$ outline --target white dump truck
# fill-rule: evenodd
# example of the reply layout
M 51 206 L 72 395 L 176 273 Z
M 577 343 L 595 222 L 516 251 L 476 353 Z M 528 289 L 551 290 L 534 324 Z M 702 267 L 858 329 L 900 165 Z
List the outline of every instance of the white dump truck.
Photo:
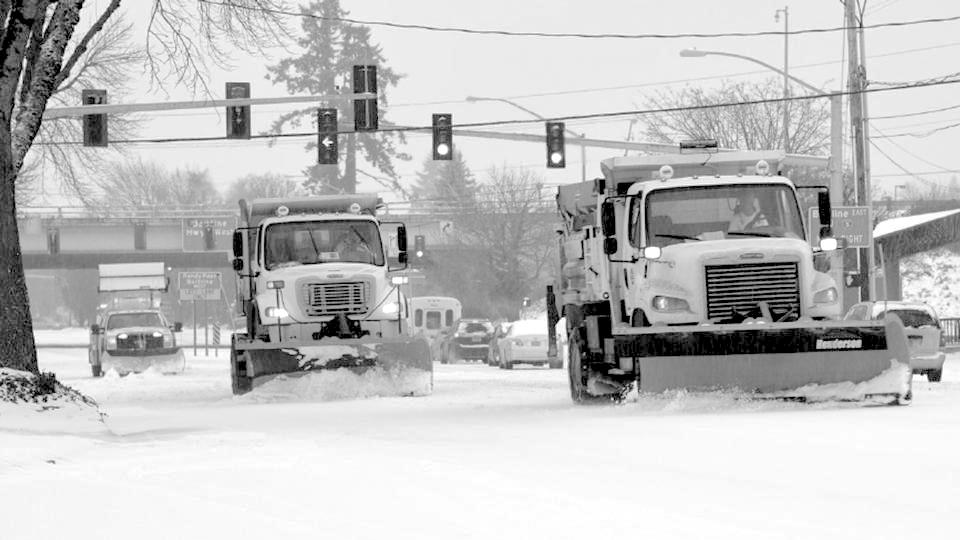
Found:
M 620 399 L 635 386 L 642 392 L 656 393 L 674 389 L 700 390 L 729 389 L 787 398 L 826 397 L 835 389 L 839 399 L 870 398 L 894 403 L 910 400 L 909 356 L 902 326 L 894 317 L 884 322 L 837 321 L 842 313 L 838 287 L 817 260 L 838 246 L 831 233 L 829 194 L 824 186 L 808 193 L 818 207 L 819 223 L 805 227 L 798 189 L 790 179 L 775 174 L 785 157 L 782 152 L 701 153 L 619 157 L 602 161 L 603 179 L 560 187 L 557 198 L 563 225 L 559 231 L 560 282 L 548 289 L 550 329 L 564 315 L 569 342 L 567 348 L 571 396 L 575 402 Z
M 246 393 L 259 384 L 279 376 L 291 377 L 345 368 L 361 375 L 383 377 L 399 395 L 423 395 L 432 391 L 432 364 L 427 340 L 411 334 L 406 299 L 399 288 L 403 278 L 396 273 L 406 267 L 406 233 L 403 224 L 381 222 L 376 213 L 381 206 L 378 196 L 368 194 L 285 199 L 240 200 L 241 224 L 233 236 L 233 265 L 238 277 L 238 303 L 246 320 L 246 330 L 234 335 L 231 345 L 232 388 L 235 394 Z

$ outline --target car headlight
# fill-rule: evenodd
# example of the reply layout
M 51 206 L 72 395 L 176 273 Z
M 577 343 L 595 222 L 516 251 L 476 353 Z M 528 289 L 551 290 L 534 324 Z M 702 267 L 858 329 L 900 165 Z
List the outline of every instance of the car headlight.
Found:
M 657 311 L 666 312 L 689 311 L 689 306 L 686 300 L 678 298 L 666 296 L 655 296 L 652 301 L 653 308 Z
M 267 307 L 265 312 L 267 318 L 283 318 L 288 317 L 289 313 L 285 309 L 278 307 Z
M 818 292 L 814 296 L 814 303 L 833 303 L 837 301 L 838 297 L 837 290 L 833 287 L 828 288 Z
M 388 314 L 394 314 L 398 313 L 399 309 L 399 304 L 395 302 L 388 302 L 382 305 L 382 309 L 383 313 Z

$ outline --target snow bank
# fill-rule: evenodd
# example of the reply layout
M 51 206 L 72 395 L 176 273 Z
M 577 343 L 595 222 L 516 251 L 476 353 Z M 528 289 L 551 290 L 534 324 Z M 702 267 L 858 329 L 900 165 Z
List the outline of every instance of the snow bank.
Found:
M 0 430 L 11 430 L 50 433 L 99 433 L 107 430 L 103 422 L 103 416 L 96 402 L 73 389 L 63 385 L 47 374 L 39 376 L 26 372 L 4 368 L 0 368 Z
M 278 375 L 259 385 L 250 393 L 237 399 L 249 399 L 257 402 L 290 400 L 301 401 L 328 401 L 348 399 L 413 395 L 420 396 L 432 393 L 433 376 L 431 372 L 417 369 L 399 370 L 388 372 L 381 369 L 371 369 L 359 374 L 347 369 L 335 370 L 319 370 L 287 375 Z

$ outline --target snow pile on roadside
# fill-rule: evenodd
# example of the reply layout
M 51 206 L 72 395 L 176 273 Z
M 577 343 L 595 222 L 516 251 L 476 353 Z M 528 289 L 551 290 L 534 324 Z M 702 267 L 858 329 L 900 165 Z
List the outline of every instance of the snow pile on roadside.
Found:
M 106 430 L 103 420 L 103 416 L 96 402 L 73 389 L 58 382 L 52 374 L 37 375 L 27 372 L 4 368 L 0 368 L 0 429 L 38 432 L 81 433 L 101 432 Z
M 347 369 L 335 370 L 319 370 L 287 375 L 279 375 L 258 386 L 250 393 L 240 398 L 259 402 L 285 400 L 308 401 L 325 401 L 377 397 L 390 397 L 412 395 L 418 396 L 429 395 L 432 391 L 432 372 L 416 369 L 387 372 L 381 369 L 371 369 L 359 374 Z

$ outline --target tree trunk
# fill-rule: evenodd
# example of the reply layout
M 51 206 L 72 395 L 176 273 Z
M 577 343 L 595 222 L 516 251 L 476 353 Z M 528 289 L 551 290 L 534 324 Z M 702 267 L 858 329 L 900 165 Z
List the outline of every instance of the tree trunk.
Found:
M 0 368 L 9 368 L 38 373 L 38 368 L 28 296 L 20 249 L 18 226 L 16 218 L 15 187 L 16 174 L 12 157 L 9 131 L 3 129 L 4 133 L 0 133 Z

